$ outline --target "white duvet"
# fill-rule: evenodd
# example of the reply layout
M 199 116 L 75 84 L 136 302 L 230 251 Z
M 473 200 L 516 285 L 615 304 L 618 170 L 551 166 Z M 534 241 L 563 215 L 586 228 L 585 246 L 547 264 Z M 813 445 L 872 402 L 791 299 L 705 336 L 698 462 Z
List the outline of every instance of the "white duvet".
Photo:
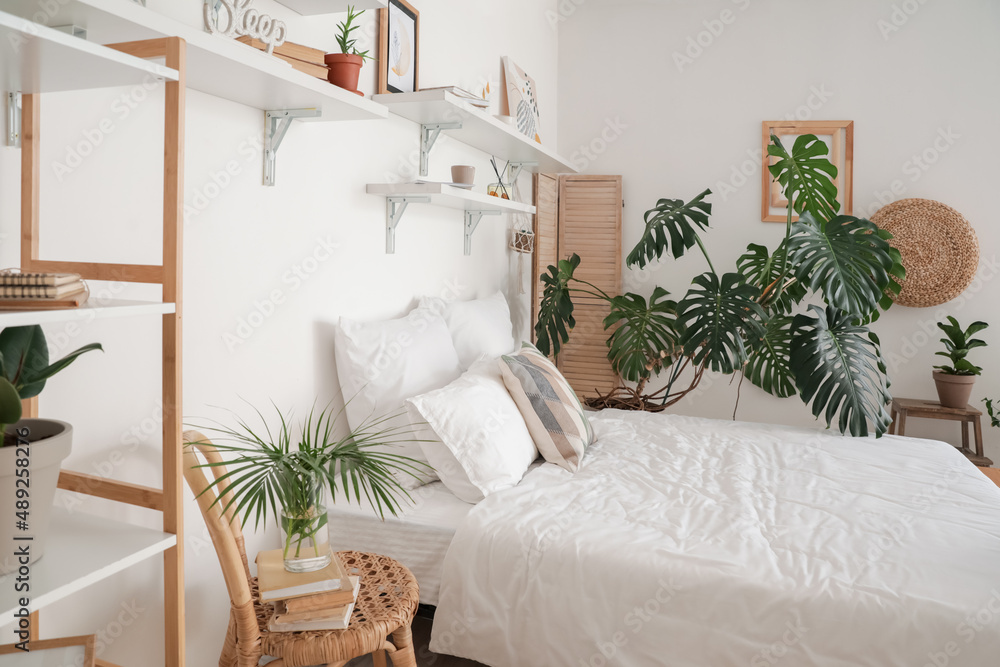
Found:
M 494 666 L 581 667 L 667 665 L 674 667 L 858 667 L 993 667 L 1000 664 L 1000 490 L 946 443 L 908 438 L 853 439 L 812 430 L 607 410 L 592 418 L 598 438 L 576 475 L 550 464 L 530 472 L 518 487 L 490 496 L 474 508 L 458 531 L 447 556 L 430 648 L 434 651 L 470 658 Z

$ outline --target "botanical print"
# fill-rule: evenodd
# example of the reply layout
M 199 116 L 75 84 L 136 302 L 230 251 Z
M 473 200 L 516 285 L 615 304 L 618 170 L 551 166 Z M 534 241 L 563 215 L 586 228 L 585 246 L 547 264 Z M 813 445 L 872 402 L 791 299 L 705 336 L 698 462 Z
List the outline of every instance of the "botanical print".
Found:
M 397 5 L 389 3 L 388 65 L 387 82 L 390 87 L 405 92 L 413 92 L 415 88 L 415 21 Z
M 537 101 L 536 85 L 533 79 L 528 75 L 508 57 L 504 56 L 503 60 L 508 100 L 508 114 L 515 118 L 517 128 L 523 134 L 531 138 L 541 144 L 540 131 L 540 116 Z

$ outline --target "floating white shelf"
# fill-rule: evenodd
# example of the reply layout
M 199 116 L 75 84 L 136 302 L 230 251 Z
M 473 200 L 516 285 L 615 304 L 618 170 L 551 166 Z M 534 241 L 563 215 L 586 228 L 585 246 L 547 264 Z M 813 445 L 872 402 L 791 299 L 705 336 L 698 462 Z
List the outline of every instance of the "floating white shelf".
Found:
M 49 25 L 76 25 L 87 29 L 89 40 L 110 43 L 176 36 L 187 41 L 187 86 L 192 89 L 262 110 L 317 109 L 319 113 L 313 120 L 336 121 L 386 118 L 389 114 L 384 106 L 296 70 L 282 60 L 227 38 L 216 36 L 177 21 L 127 0 L 59 0 L 57 13 L 48 20 Z M 5 0 L 5 8 L 19 15 L 29 17 L 38 10 L 37 0 Z
M 387 7 L 387 0 L 276 0 L 281 4 L 302 15 L 319 15 L 346 12 L 348 5 L 352 5 L 356 10 L 378 9 Z
M 422 161 L 420 173 L 426 177 L 427 155 L 434 140 L 435 126 L 461 124 L 460 128 L 441 128 L 451 137 L 470 146 L 514 163 L 519 163 L 531 172 L 552 173 L 578 172 L 570 162 L 545 146 L 530 139 L 512 127 L 444 90 L 429 90 L 412 93 L 374 95 L 373 100 L 387 106 L 391 112 L 421 125 L 421 135 Z
M 142 561 L 164 552 L 177 543 L 175 535 L 78 512 L 72 513 L 58 507 L 53 507 L 48 542 L 43 556 L 31 566 L 31 610 L 36 611 Z M 0 627 L 13 622 L 19 595 L 13 588 L 13 575 L 0 576 Z
M 464 211 L 464 254 L 470 256 L 472 237 L 482 217 L 499 215 L 505 212 L 521 213 L 534 215 L 537 210 L 534 206 L 487 195 L 441 183 L 368 184 L 367 193 L 386 197 L 387 204 L 386 219 L 386 253 L 392 255 L 395 251 L 395 231 L 408 205 L 413 204 L 430 204 Z
M 155 79 L 177 81 L 178 71 L 102 46 L 85 41 L 0 10 L 0 41 L 3 45 L 3 57 L 0 69 L 0 91 L 32 94 L 92 89 L 140 84 Z
M 0 311 L 0 327 L 50 324 L 54 323 L 74 321 L 155 315 L 161 315 L 175 312 L 175 303 L 166 303 L 120 300 L 103 300 L 93 299 L 80 307 L 71 309 L 21 311 Z

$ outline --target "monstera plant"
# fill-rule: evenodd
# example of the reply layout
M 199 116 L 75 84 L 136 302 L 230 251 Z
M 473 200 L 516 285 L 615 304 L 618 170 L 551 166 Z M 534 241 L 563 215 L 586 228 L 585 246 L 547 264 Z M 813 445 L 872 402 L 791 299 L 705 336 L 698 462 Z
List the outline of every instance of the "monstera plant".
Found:
M 674 404 L 696 388 L 706 371 L 741 375 L 768 393 L 783 398 L 797 395 L 831 426 L 836 419 L 839 431 L 865 437 L 871 428 L 881 437 L 891 422 L 886 406 L 891 397 L 878 337 L 866 327 L 892 304 L 905 274 L 899 253 L 888 244 L 892 236 L 868 220 L 841 214 L 836 185 L 837 169 L 827 158 L 828 146 L 813 135 L 799 136 L 789 151 L 774 134 L 767 152 L 776 162 L 769 168 L 789 203 L 784 239 L 773 250 L 751 243 L 733 271 L 718 273 L 700 235 L 710 229 L 709 189 L 689 201 L 662 199 L 646 214 L 644 235 L 626 259 L 628 266 L 642 268 L 668 254 L 678 260 L 697 245 L 709 270 L 695 277 L 683 298 L 675 302 L 664 288 L 656 287 L 648 299 L 636 294 L 611 295 L 574 276 L 581 259 L 575 255 L 548 268 L 536 331 L 537 346 L 546 354 L 557 355 L 575 326 L 573 296 L 584 295 L 607 301 L 611 310 L 604 322 L 611 366 L 629 384 L 587 401 L 591 406 L 659 411 Z M 665 380 L 657 391 L 647 391 L 651 381 Z M 823 304 L 805 304 L 807 297 L 818 298 Z

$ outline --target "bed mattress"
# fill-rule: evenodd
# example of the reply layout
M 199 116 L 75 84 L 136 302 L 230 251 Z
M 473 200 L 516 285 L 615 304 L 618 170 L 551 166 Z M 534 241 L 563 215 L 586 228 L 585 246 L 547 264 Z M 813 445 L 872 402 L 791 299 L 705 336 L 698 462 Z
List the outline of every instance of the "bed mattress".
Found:
M 473 506 L 457 498 L 440 482 L 433 482 L 410 492 L 414 503 L 401 509 L 398 517 L 387 515 L 384 523 L 369 505 L 347 504 L 341 494 L 337 494 L 334 505 L 329 511 L 330 539 L 334 550 L 355 550 L 379 553 L 395 559 L 408 567 L 418 580 L 421 604 L 437 605 L 445 556 L 456 531 Z

